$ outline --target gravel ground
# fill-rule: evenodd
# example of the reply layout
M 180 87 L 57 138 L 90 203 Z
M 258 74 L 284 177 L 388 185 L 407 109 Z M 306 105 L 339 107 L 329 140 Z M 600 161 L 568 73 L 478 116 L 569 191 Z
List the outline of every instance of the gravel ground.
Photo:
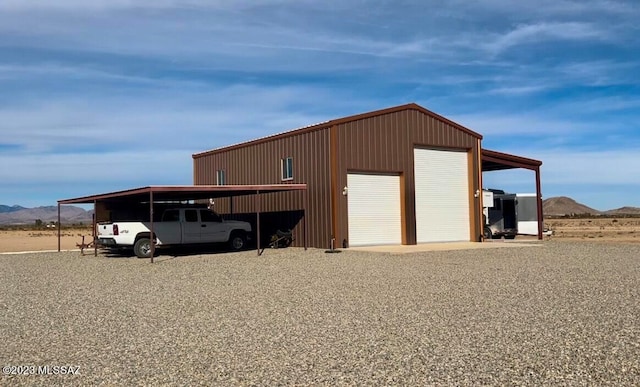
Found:
M 0 385 L 32 384 L 99 385 L 140 384 L 222 385 L 343 384 L 370 385 L 640 385 L 640 245 L 552 242 L 533 247 L 430 252 L 400 255 L 348 251 L 329 255 L 320 250 L 283 249 L 266 251 L 261 258 L 250 252 L 179 257 L 161 256 L 155 264 L 133 258 L 81 257 L 78 252 L 0 255 L 0 361 L 2 366 L 62 366 L 79 366 L 80 375 L 42 375 L 0 376 Z

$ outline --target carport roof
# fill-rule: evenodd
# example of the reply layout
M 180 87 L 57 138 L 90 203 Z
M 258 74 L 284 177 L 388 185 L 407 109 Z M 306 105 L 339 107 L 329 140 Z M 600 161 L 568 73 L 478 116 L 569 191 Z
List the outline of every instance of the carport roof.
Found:
M 486 149 L 482 149 L 482 171 L 484 172 L 502 170 L 518 168 L 522 168 L 537 171 L 542 164 L 542 161 L 509 154 Z
M 275 184 L 273 185 L 180 185 L 158 186 L 150 186 L 82 197 L 69 199 L 59 200 L 57 204 L 89 204 L 99 201 L 134 200 L 143 201 L 148 199 L 153 192 L 153 201 L 171 201 L 194 200 L 224 197 L 237 196 L 287 191 L 306 190 L 307 184 Z

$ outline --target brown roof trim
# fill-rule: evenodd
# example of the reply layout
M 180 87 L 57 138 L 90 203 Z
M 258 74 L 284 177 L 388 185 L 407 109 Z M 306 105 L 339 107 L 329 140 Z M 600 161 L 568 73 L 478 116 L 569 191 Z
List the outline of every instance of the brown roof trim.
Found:
M 482 139 L 482 135 L 429 110 L 415 103 L 408 103 L 410 104 L 401 105 L 380 110 L 344 117 L 297 129 L 281 133 L 268 136 L 242 143 L 193 154 L 191 158 L 196 159 L 208 155 L 258 144 L 278 139 L 310 132 L 323 129 L 327 129 L 334 125 L 339 125 L 355 121 L 407 110 L 416 110 L 452 126 L 478 139 Z
M 505 166 L 505 168 L 501 168 L 499 169 L 522 168 L 536 170 L 542 165 L 542 161 L 537 160 L 514 155 L 496 151 L 486 149 L 482 149 L 481 153 L 483 162 L 491 162 Z
M 274 184 L 272 185 L 190 185 L 184 186 L 180 185 L 166 186 L 150 186 L 125 190 L 70 199 L 59 200 L 57 204 L 75 204 L 82 203 L 89 204 L 98 201 L 146 196 L 152 193 L 161 195 L 167 200 L 173 200 L 199 199 L 209 197 L 223 197 L 245 195 L 249 195 L 258 193 L 268 193 L 285 191 L 306 190 L 307 184 Z

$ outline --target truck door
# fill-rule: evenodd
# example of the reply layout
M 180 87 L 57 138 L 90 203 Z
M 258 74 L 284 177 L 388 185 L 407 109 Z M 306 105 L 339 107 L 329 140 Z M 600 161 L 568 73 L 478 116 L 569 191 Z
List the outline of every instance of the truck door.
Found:
M 198 219 L 198 209 L 184 209 L 183 235 L 183 243 L 187 244 L 200 242 L 201 225 Z
M 173 209 L 164 211 L 160 222 L 154 223 L 154 232 L 158 239 L 159 243 L 168 245 L 181 243 L 182 239 L 180 217 L 180 211 L 177 209 Z
M 212 211 L 207 209 L 200 209 L 200 218 L 202 223 L 201 232 L 201 242 L 223 242 L 227 241 L 228 237 L 226 234 L 226 228 L 224 225 L 220 216 Z

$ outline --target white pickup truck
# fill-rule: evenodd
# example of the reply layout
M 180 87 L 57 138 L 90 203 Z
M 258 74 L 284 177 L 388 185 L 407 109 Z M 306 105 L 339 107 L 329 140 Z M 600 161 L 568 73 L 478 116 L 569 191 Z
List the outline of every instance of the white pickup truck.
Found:
M 233 250 L 243 249 L 252 231 L 250 223 L 240 221 L 224 220 L 215 212 L 206 208 L 176 208 L 166 210 L 162 213 L 161 221 L 153 223 L 154 238 L 157 247 L 193 244 L 220 243 L 227 242 Z M 151 252 L 150 222 L 127 221 L 125 222 L 100 222 L 97 226 L 97 236 L 99 245 L 109 248 L 132 248 L 136 256 L 140 258 L 150 258 Z

